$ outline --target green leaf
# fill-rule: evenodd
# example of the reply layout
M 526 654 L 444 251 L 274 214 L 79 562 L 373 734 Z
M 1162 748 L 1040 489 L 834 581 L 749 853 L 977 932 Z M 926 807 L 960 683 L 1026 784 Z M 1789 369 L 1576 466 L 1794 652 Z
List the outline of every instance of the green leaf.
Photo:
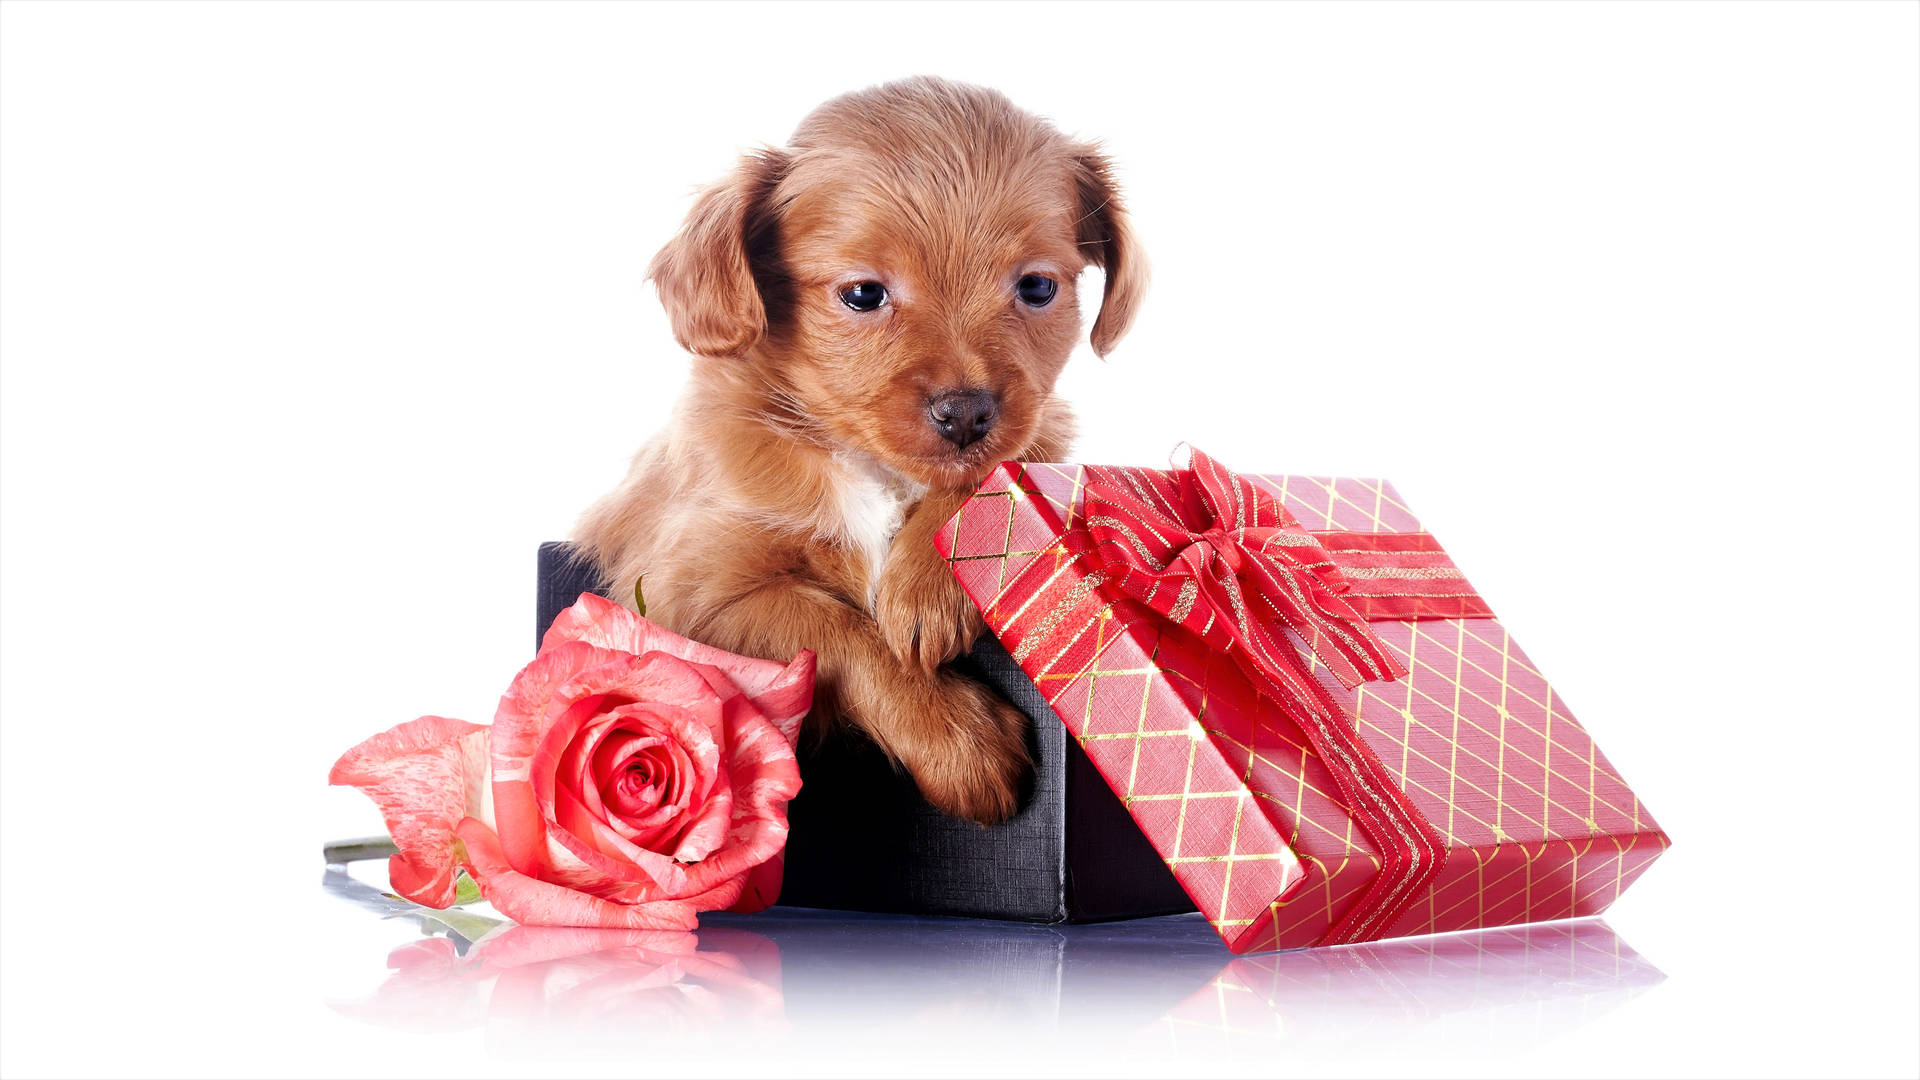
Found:
M 644 617 L 646 614 L 646 605 L 642 590 L 642 586 L 644 579 L 644 575 L 641 575 L 636 581 L 634 588 L 634 596 L 637 613 Z
M 443 910 L 421 907 L 409 915 L 419 920 L 423 928 L 430 930 L 436 924 L 471 942 L 477 941 L 496 928 L 503 925 L 503 921 L 456 908 Z
M 454 906 L 469 904 L 482 900 L 482 893 L 476 881 L 464 870 L 460 870 L 457 875 L 455 883 L 455 895 Z
M 323 880 L 323 888 L 384 918 L 411 921 L 428 934 L 447 933 L 471 944 L 505 923 L 501 920 L 457 908 L 442 910 L 428 908 L 354 879 L 338 866 L 328 870 Z

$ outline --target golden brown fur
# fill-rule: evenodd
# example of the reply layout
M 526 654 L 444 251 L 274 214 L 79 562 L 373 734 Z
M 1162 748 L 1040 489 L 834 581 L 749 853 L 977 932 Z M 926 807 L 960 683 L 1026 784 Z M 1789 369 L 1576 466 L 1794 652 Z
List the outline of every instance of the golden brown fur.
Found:
M 1027 762 L 1024 718 L 987 689 L 941 666 L 969 647 L 984 626 L 930 542 L 934 533 L 997 461 L 1064 459 L 1073 421 L 1052 387 L 1080 333 L 1075 278 L 1088 263 L 1105 268 L 1105 297 L 1090 340 L 1103 356 L 1128 329 L 1147 275 L 1103 157 L 988 90 L 920 77 L 830 100 L 801 123 L 788 148 L 759 151 L 699 198 L 681 231 L 656 258 L 651 271 L 680 343 L 700 358 L 671 426 L 638 454 L 624 483 L 585 514 L 575 535 L 620 598 L 644 572 L 650 617 L 681 633 L 743 653 L 782 659 L 805 647 L 820 654 L 815 717 L 852 722 L 909 771 L 935 807 L 985 823 L 1010 816 Z M 999 415 L 980 442 L 962 446 L 941 435 L 928 411 L 937 394 L 962 389 L 994 395 Z M 889 301 L 876 312 L 851 311 L 841 291 L 860 280 L 884 284 Z M 1057 279 L 1053 301 L 1035 308 L 1015 295 L 1023 274 Z

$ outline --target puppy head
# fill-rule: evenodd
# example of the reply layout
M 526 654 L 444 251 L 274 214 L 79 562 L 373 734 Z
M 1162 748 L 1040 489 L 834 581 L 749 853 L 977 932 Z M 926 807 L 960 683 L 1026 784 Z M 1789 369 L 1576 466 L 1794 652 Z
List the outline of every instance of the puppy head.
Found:
M 1020 454 L 1036 436 L 1042 410 L 1080 332 L 1077 278 L 1088 264 L 1104 268 L 1105 292 L 1090 344 L 1103 357 L 1128 330 L 1148 277 L 1105 158 L 1093 146 L 1073 140 L 991 91 L 922 77 L 830 100 L 802 122 L 789 148 L 753 154 L 726 180 L 702 194 L 682 231 L 654 261 L 652 272 L 681 344 L 710 362 L 752 365 L 777 401 L 785 422 L 936 488 L 970 487 L 996 462 Z

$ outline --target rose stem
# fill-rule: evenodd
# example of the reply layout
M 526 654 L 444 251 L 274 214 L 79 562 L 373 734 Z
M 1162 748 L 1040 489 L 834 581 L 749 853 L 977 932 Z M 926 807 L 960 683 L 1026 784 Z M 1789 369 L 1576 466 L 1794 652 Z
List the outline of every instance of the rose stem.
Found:
M 330 842 L 323 845 L 323 854 L 328 865 L 342 865 L 357 861 L 387 857 L 397 853 L 398 849 L 388 837 L 376 836 Z

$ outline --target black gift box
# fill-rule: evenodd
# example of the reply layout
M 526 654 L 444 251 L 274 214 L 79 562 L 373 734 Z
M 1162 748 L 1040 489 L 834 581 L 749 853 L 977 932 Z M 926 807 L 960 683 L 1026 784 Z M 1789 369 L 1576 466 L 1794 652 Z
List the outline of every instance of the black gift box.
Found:
M 803 739 L 800 753 L 803 789 L 789 806 L 790 832 L 781 905 L 832 909 L 968 916 L 1046 923 L 1079 922 L 1190 912 L 1195 907 L 1076 742 L 1005 650 L 988 635 L 957 666 L 992 686 L 1033 720 L 1029 738 L 1036 767 L 1031 793 L 1018 816 L 988 829 L 943 815 L 925 803 L 910 778 L 895 770 L 872 743 L 850 731 L 817 741 Z M 573 558 L 569 544 L 547 542 L 539 549 L 537 633 L 543 635 L 555 616 L 583 592 L 599 591 L 593 567 Z

